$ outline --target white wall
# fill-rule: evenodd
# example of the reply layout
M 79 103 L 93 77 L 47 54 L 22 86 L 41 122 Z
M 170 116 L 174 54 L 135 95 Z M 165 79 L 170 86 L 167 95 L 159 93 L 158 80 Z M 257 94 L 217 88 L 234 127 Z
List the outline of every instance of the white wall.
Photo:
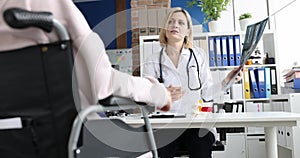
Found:
M 264 19 L 268 16 L 267 5 L 267 0 L 234 0 L 234 15 L 235 21 L 236 31 L 240 31 L 240 26 L 239 21 L 238 19 L 241 14 L 248 12 L 252 14 L 252 19 L 251 19 L 253 23 L 257 22 Z
M 299 67 L 300 65 L 300 26 L 299 22 L 300 8 L 300 4 L 299 0 L 296 0 L 295 2 L 278 12 L 272 18 L 277 35 L 277 45 L 280 71 L 283 71 L 285 69 L 289 69 L 293 67 L 295 62 Z M 270 8 L 270 14 L 272 14 L 288 4 L 295 0 L 269 0 Z
M 221 28 L 221 32 L 233 32 L 234 30 L 234 18 L 231 17 L 234 17 L 233 4 L 233 0 L 232 0 L 230 4 L 228 5 L 226 10 L 221 12 L 221 19 L 220 17 L 219 21 L 222 27 Z

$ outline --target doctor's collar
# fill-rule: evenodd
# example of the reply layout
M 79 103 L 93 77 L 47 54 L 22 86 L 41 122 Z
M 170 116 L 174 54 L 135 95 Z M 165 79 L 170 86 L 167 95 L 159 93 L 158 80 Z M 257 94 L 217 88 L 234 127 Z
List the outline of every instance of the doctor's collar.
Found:
M 183 47 L 182 51 L 181 52 L 182 55 L 190 55 L 190 50 L 187 48 Z
M 180 54 L 185 55 L 190 55 L 190 51 L 189 48 L 183 47 L 182 48 Z M 162 48 L 165 55 L 168 55 L 166 51 L 166 46 L 166 45 L 162 47 L 164 48 Z

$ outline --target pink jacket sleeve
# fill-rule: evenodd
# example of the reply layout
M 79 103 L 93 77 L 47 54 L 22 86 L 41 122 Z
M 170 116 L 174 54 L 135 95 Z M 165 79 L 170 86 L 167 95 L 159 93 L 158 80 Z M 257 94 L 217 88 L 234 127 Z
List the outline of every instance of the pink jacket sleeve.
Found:
M 76 57 L 75 64 L 78 77 L 81 101 L 84 106 L 87 105 L 96 104 L 98 99 L 102 99 L 112 94 L 132 98 L 137 101 L 147 102 L 152 105 L 163 106 L 167 101 L 166 96 L 168 95 L 164 86 L 152 80 L 131 76 L 120 72 L 113 69 L 106 54 L 104 45 L 100 37 L 91 30 L 87 22 L 82 14 L 71 0 L 24 0 L 20 1 L 8 0 L 0 0 L 0 13 L 2 15 L 5 8 L 18 7 L 33 11 L 48 11 L 53 13 L 54 17 L 64 24 L 67 28 L 73 41 L 73 49 Z M 55 33 L 46 33 L 36 28 L 32 28 L 21 30 L 14 30 L 4 23 L 3 19 L 0 15 L 0 32 L 1 36 L 0 41 L 0 50 L 6 50 L 20 48 L 41 43 L 47 43 L 57 41 L 58 39 Z
M 95 104 L 98 99 L 102 99 L 112 94 L 119 96 L 130 97 L 136 101 L 140 101 L 148 103 L 151 105 L 157 105 L 160 107 L 167 103 L 166 90 L 163 85 L 157 82 L 156 79 L 152 78 L 144 79 L 146 78 L 134 77 L 129 75 L 125 73 L 120 72 L 112 68 L 107 55 L 105 51 L 103 43 L 100 38 L 96 33 L 91 33 L 84 39 L 79 48 L 76 59 L 76 66 L 78 73 L 78 77 L 79 81 L 80 89 L 86 100 L 88 100 L 89 104 Z

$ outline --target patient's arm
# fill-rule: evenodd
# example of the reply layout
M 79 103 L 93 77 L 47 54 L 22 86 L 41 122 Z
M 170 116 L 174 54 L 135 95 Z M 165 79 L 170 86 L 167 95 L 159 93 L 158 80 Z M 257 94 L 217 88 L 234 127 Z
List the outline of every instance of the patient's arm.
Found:
M 104 47 L 103 43 L 99 36 L 95 33 L 90 33 L 83 41 L 76 56 L 76 69 L 78 66 L 78 71 L 79 85 L 80 89 L 87 99 L 90 104 L 95 104 L 100 99 L 106 98 L 110 95 L 114 95 L 131 98 L 136 101 L 141 102 L 145 102 L 151 105 L 156 105 L 164 110 L 168 110 L 170 106 L 170 97 L 167 91 L 163 85 L 159 83 L 154 79 L 149 78 L 147 79 L 144 78 L 131 76 L 125 73 L 123 73 L 112 68 Z M 167 106 L 163 108 L 164 105 L 168 105 Z

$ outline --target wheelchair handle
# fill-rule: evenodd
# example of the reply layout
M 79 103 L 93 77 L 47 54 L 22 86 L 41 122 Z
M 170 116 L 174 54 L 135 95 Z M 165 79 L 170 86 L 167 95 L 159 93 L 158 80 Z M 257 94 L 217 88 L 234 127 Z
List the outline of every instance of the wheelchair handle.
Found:
M 51 32 L 53 28 L 53 15 L 49 12 L 39 12 L 27 11 L 23 9 L 17 8 L 10 8 L 4 12 L 4 18 L 8 25 L 13 28 L 26 28 L 34 26 L 43 30 L 46 32 Z
M 66 28 L 57 20 L 53 17 L 52 13 L 48 12 L 41 12 L 29 11 L 19 8 L 11 8 L 9 9 L 8 9 L 4 12 L 3 17 L 7 24 L 11 27 L 17 29 L 21 29 L 31 27 L 36 27 L 41 29 L 46 32 L 51 32 L 54 28 L 57 32 L 61 41 L 71 40 L 68 32 Z

